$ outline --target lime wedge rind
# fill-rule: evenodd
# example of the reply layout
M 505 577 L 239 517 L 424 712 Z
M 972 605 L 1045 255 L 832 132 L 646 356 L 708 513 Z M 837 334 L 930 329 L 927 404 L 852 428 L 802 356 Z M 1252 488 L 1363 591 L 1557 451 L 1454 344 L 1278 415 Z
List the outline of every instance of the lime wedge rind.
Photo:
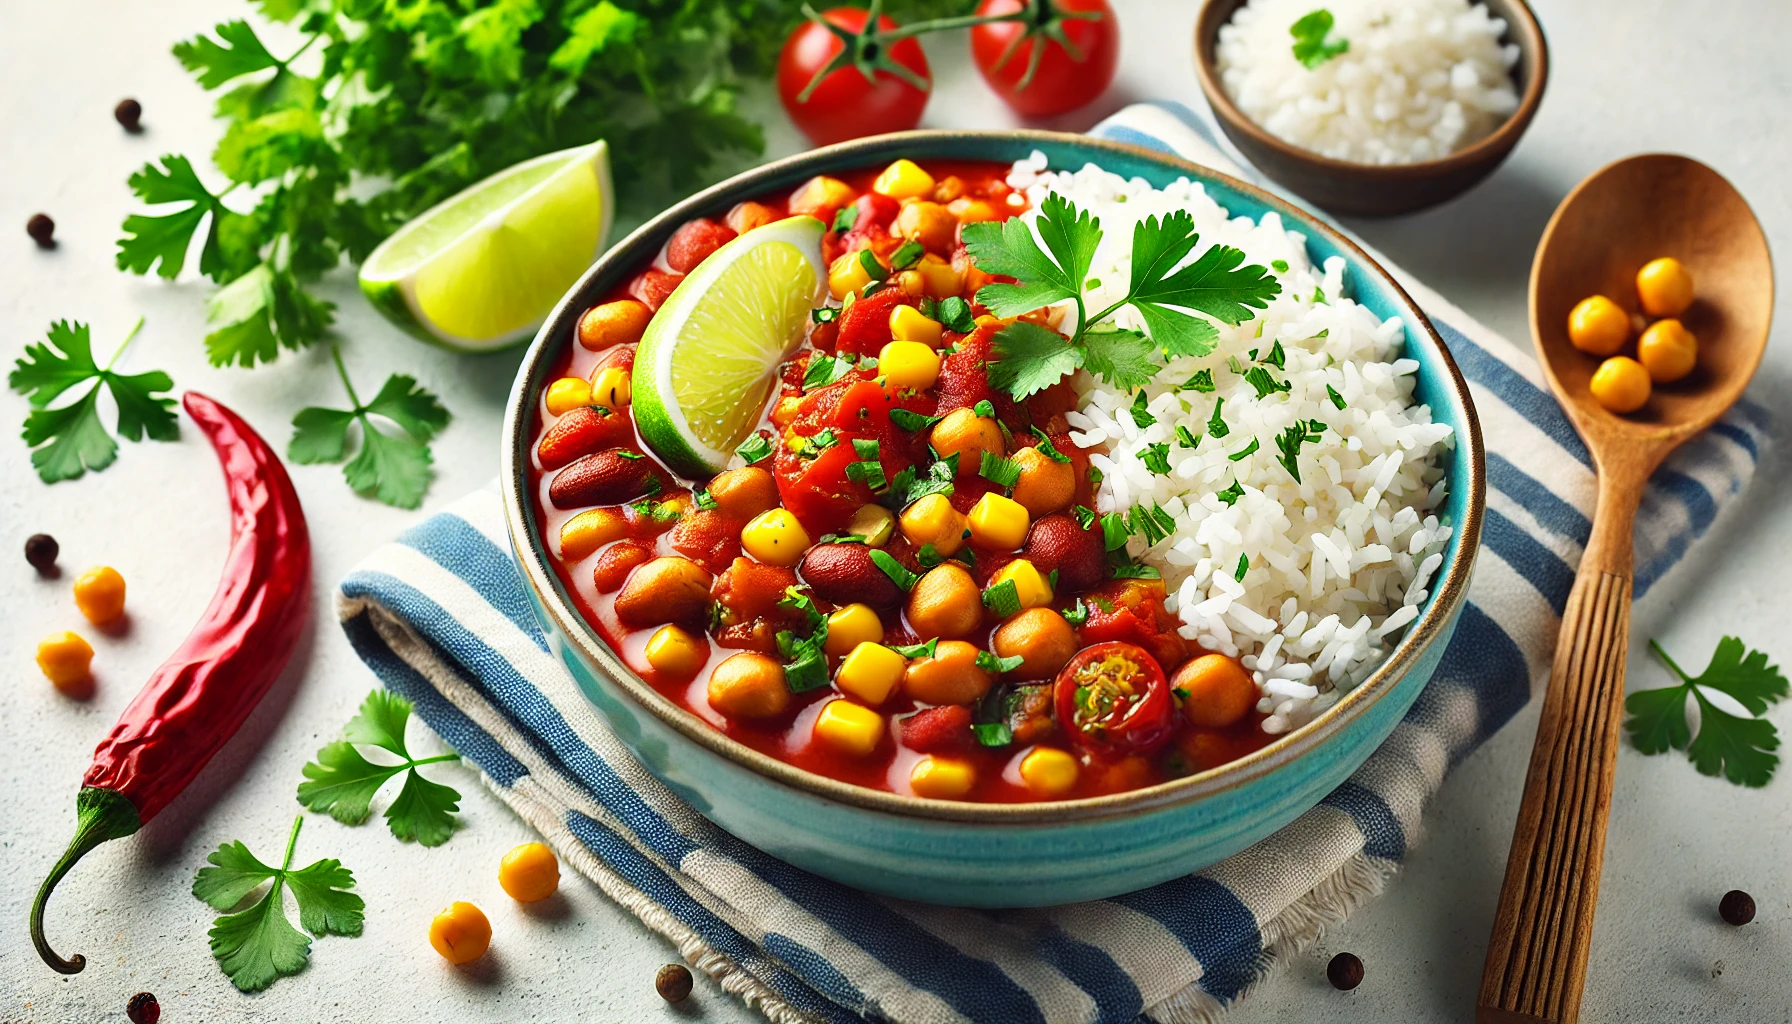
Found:
M 802 344 L 810 311 L 825 295 L 825 274 L 819 246 L 825 227 L 815 218 L 795 217 L 753 230 L 717 250 L 680 284 L 655 315 L 636 355 L 633 386 L 636 424 L 643 438 L 674 469 L 690 477 L 704 477 L 726 469 L 735 448 L 757 425 L 775 385 L 777 369 Z
M 394 324 L 419 339 L 459 351 L 487 352 L 519 343 L 534 335 L 559 298 L 601 254 L 613 223 L 614 207 L 607 144 L 601 140 L 588 145 L 546 154 L 505 169 L 430 208 L 390 236 L 363 263 L 359 277 L 363 294 Z

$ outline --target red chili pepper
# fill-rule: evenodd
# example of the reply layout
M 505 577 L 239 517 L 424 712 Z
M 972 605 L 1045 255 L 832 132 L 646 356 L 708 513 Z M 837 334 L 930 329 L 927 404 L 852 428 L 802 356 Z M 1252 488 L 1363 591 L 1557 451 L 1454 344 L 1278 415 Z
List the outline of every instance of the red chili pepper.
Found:
M 60 973 L 73 974 L 84 969 L 84 956 L 64 960 L 49 947 L 43 932 L 43 910 L 56 884 L 80 858 L 103 842 L 134 834 L 180 794 L 246 719 L 280 675 L 307 623 L 310 601 L 311 562 L 308 531 L 296 491 L 275 452 L 239 416 L 203 395 L 188 391 L 182 405 L 212 444 L 221 463 L 232 509 L 232 542 L 221 581 L 211 604 L 185 642 L 148 681 L 98 748 L 77 797 L 77 834 L 39 890 L 31 908 L 30 933 L 41 958 Z

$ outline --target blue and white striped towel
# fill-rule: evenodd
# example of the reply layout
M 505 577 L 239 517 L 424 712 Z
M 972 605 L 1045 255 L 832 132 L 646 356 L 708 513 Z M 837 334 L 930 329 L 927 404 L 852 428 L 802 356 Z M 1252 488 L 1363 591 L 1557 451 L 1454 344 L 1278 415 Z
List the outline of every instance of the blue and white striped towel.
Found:
M 543 834 L 566 860 L 678 947 L 688 960 L 776 1020 L 1113 1024 L 1206 1021 L 1383 885 L 1417 835 L 1422 810 L 1451 767 L 1512 716 L 1546 674 L 1559 618 L 1589 526 L 1595 481 L 1587 450 L 1542 385 L 1532 355 L 1480 326 L 1409 276 L 1401 280 L 1435 322 L 1473 388 L 1486 436 L 1489 483 L 1483 550 L 1458 631 L 1434 679 L 1388 742 L 1336 793 L 1281 832 L 1206 872 L 1116 899 L 1051 909 L 989 913 L 908 904 L 863 894 L 794 869 L 717 829 L 648 775 L 609 732 L 547 649 L 512 566 L 496 490 L 473 493 L 379 551 L 341 583 L 340 614 L 350 641 L 386 685 L 413 700 L 422 718 L 479 769 L 495 792 Z M 1653 478 L 1636 527 L 1639 594 L 1679 558 L 1753 474 L 1767 418 L 1747 403 L 1676 454 Z M 1202 118 L 1180 106 L 1141 104 L 1104 121 L 1093 134 L 1166 150 L 1238 175 Z

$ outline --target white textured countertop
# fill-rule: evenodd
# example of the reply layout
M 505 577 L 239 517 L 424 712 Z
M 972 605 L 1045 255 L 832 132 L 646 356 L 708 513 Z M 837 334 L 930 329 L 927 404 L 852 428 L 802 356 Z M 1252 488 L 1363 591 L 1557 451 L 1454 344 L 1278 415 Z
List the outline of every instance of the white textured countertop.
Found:
M 497 859 L 529 832 L 460 768 L 436 769 L 463 792 L 464 829 L 435 851 L 398 843 L 377 822 L 354 830 L 312 814 L 299 841 L 298 863 L 333 855 L 353 869 L 370 909 L 362 938 L 319 940 L 307 972 L 251 999 L 234 991 L 210 957 L 204 937 L 213 913 L 187 893 L 195 870 L 218 843 L 237 838 L 274 857 L 293 817 L 299 767 L 345 723 L 373 681 L 329 619 L 333 582 L 415 516 L 354 498 L 332 466 L 294 468 L 314 533 L 319 623 L 276 690 L 193 789 L 140 835 L 90 854 L 51 903 L 50 932 L 61 951 L 87 953 L 88 971 L 65 979 L 40 965 L 23 929 L 30 895 L 72 830 L 74 793 L 94 743 L 144 678 L 182 638 L 212 593 L 228 527 L 214 459 L 190 424 L 179 443 L 130 445 L 106 473 L 50 488 L 37 482 L 14 432 L 25 402 L 8 391 L 0 408 L 0 643 L 8 668 L 0 714 L 0 1021 L 116 1021 L 131 992 L 155 990 L 167 1021 L 750 1021 L 758 1018 L 705 980 L 683 1009 L 668 1009 L 652 991 L 653 970 L 677 954 L 580 879 L 545 909 L 522 910 L 495 887 Z M 220 397 L 283 447 L 296 408 L 342 397 L 324 349 L 283 357 L 274 369 L 210 369 L 202 354 L 204 283 L 126 277 L 111 264 L 130 171 L 162 152 L 209 153 L 216 133 L 206 97 L 166 52 L 172 41 L 249 10 L 241 0 L 165 0 L 159 3 L 0 1 L 0 354 L 7 363 L 54 318 L 90 320 L 102 351 L 144 314 L 149 322 L 126 366 L 166 368 L 180 385 Z M 1750 200 L 1774 244 L 1792 240 L 1792 137 L 1784 107 L 1792 92 L 1792 6 L 1781 0 L 1539 0 L 1554 67 L 1542 112 L 1507 166 L 1470 195 L 1427 214 L 1355 225 L 1372 242 L 1471 313 L 1521 343 L 1527 335 L 1524 290 L 1533 245 L 1554 205 L 1579 178 L 1611 159 L 1651 149 L 1692 153 L 1727 174 Z M 1648 757 L 1622 752 L 1583 1019 L 1590 1021 L 1792 1022 L 1792 778 L 1752 792 L 1697 775 L 1682 756 Z M 1427 832 L 1388 891 L 1250 998 L 1232 1021 L 1459 1021 L 1469 1019 L 1535 721 L 1535 704 L 1458 770 L 1427 815 Z M 1785 478 L 1785 413 L 1779 451 L 1691 557 L 1635 608 L 1632 685 L 1662 685 L 1641 641 L 1655 635 L 1695 664 L 1728 632 L 1792 661 L 1784 610 L 1792 552 L 1792 482 Z M 433 507 L 495 475 L 498 422 L 517 356 L 459 357 L 409 341 L 376 317 L 342 274 L 330 286 L 352 375 L 371 383 L 402 369 L 445 398 L 456 420 L 438 442 Z M 78 622 L 63 582 L 40 583 L 15 554 L 25 535 L 42 529 L 61 539 L 65 568 L 112 563 L 131 581 L 131 626 L 119 636 L 98 636 L 99 694 L 85 705 L 60 698 L 29 665 L 38 638 Z M 1125 44 L 1120 81 L 1101 105 L 1060 125 L 1081 128 L 1129 99 L 1193 97 L 1190 0 L 1119 0 Z M 454 898 L 482 903 L 497 929 L 491 956 L 476 973 L 450 970 L 424 942 L 430 914 Z M 927 125 L 1002 126 L 1012 121 L 944 38 L 931 45 L 940 80 Z M 1792 350 L 1783 322 L 1752 393 L 1775 410 L 1792 409 Z M 1367 980 L 1349 995 L 1325 986 L 1325 958 L 1346 948 L 1363 957 Z M 1716 899 L 1733 886 L 1754 893 L 1758 922 L 1738 931 L 1716 922 Z M 43 254 L 18 229 L 38 209 L 55 216 L 60 248 Z M 112 104 L 128 94 L 144 103 L 146 134 L 129 137 L 111 119 Z M 792 151 L 797 140 L 774 125 L 773 151 Z

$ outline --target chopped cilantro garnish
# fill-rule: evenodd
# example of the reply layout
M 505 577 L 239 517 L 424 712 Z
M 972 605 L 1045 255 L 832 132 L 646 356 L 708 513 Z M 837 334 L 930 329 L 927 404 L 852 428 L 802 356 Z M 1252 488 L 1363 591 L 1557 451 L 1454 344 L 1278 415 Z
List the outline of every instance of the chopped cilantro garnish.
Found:
M 812 321 L 817 324 L 825 324 L 837 320 L 842 311 L 837 307 L 823 307 L 813 308 L 811 316 Z
M 940 420 L 943 416 L 925 416 L 907 409 L 895 408 L 890 411 L 890 420 L 901 429 L 911 432 L 916 432 L 927 429 Z
M 1110 574 L 1113 579 L 1161 579 L 1161 573 L 1156 567 L 1137 563 L 1123 563 L 1113 567 Z M 1106 612 L 1112 608 L 1102 609 Z
M 837 211 L 832 223 L 832 229 L 836 232 L 845 232 L 851 229 L 856 223 L 859 213 L 857 205 L 853 204 L 842 207 Z
M 714 510 L 720 506 L 706 488 L 699 488 L 693 492 L 693 501 L 696 507 L 701 510 Z
M 1328 384 L 1326 387 L 1327 394 L 1331 402 L 1337 409 L 1342 410 L 1346 408 L 1346 402 L 1342 395 L 1332 386 Z
M 891 270 L 905 270 L 917 264 L 926 250 L 920 242 L 911 240 L 904 243 L 895 250 L 891 257 Z
M 761 434 L 755 434 L 737 447 L 736 454 L 748 464 L 758 463 L 773 453 L 773 446 L 770 440 Z
M 848 479 L 865 483 L 869 489 L 875 493 L 881 493 L 889 486 L 881 462 L 872 460 L 850 462 L 845 469 L 845 474 Z
M 1030 430 L 1037 439 L 1036 449 L 1049 460 L 1061 463 L 1068 463 L 1072 461 L 1070 457 L 1058 451 L 1048 434 L 1037 426 L 1031 426 Z
M 1289 392 L 1292 384 L 1288 381 L 1275 379 L 1262 365 L 1254 365 L 1244 374 L 1245 380 L 1255 388 L 1257 398 L 1262 399 L 1279 392 Z
M 1216 398 L 1216 404 L 1212 415 L 1207 424 L 1207 433 L 1217 439 L 1226 437 L 1231 430 L 1222 417 L 1223 398 Z
M 814 390 L 834 383 L 845 377 L 854 368 L 852 363 L 848 358 L 835 357 L 817 351 L 807 365 L 802 383 L 803 390 Z
M 937 637 L 930 639 L 924 643 L 912 645 L 894 645 L 890 648 L 896 653 L 906 658 L 918 658 L 933 657 L 939 641 Z
M 1329 10 L 1321 8 L 1308 13 L 1294 22 L 1289 31 L 1295 40 L 1292 47 L 1294 58 L 1310 71 L 1350 49 L 1348 40 L 1341 38 L 1331 42 L 1327 39 L 1334 26 L 1334 17 Z
M 1211 393 L 1217 389 L 1213 378 L 1211 369 L 1203 369 L 1198 371 L 1180 386 L 1178 390 L 1191 390 L 1204 393 Z
M 1132 532 L 1142 535 L 1148 547 L 1153 546 L 1171 535 L 1176 529 L 1175 519 L 1159 506 L 1155 505 L 1136 505 L 1130 513 L 1129 522 Z
M 1285 369 L 1285 351 L 1279 339 L 1272 344 L 1271 350 L 1258 361 L 1274 366 L 1278 369 Z
M 1167 443 L 1148 443 L 1145 448 L 1135 454 L 1144 462 L 1147 469 L 1155 475 L 1168 475 L 1170 471 L 1168 456 L 1171 446 Z
M 1089 609 L 1079 597 L 1072 607 L 1061 612 L 1062 617 L 1071 625 L 1080 625 L 1087 621 L 1089 614 Z
M 996 414 L 993 403 L 986 399 L 977 402 L 972 408 L 973 415 L 986 418 L 994 418 Z
M 1243 494 L 1243 487 L 1241 482 L 1235 479 L 1232 485 L 1224 490 L 1217 492 L 1215 496 L 1224 504 L 1230 505 L 1236 502 Z
M 1721 691 L 1755 717 L 1788 694 L 1788 681 L 1777 667 L 1769 663 L 1765 652 L 1746 649 L 1740 638 L 1722 637 L 1705 671 L 1694 678 L 1681 669 L 1653 639 L 1649 646 L 1681 682 L 1670 686 L 1633 692 L 1626 699 L 1626 729 L 1638 750 L 1649 755 L 1676 749 L 1686 750 L 1697 771 L 1710 776 L 1721 775 L 1737 784 L 1760 788 L 1770 780 L 1778 764 L 1778 736 L 1774 724 L 1760 717 L 1744 718 L 1717 707 L 1710 695 Z M 1700 724 L 1695 737 L 1685 715 L 1688 693 L 1698 704 Z
M 993 674 L 1003 674 L 1016 668 L 1024 661 L 1024 657 L 1017 655 L 1006 657 L 1000 657 L 988 651 L 979 651 L 975 659 L 976 666 Z M 988 745 L 1001 745 L 999 744 L 984 744 Z
M 1014 738 L 1011 728 L 1006 722 L 996 722 L 992 723 L 976 723 L 971 727 L 979 744 L 986 747 L 1003 747 L 1012 743 Z M 982 657 L 988 653 L 982 651 L 977 662 L 981 665 Z M 1016 656 L 1013 660 L 1018 664 L 1022 659 Z
M 1178 447 L 1192 449 L 1197 447 L 1199 438 L 1195 435 L 1184 425 L 1178 424 L 1174 429 L 1178 442 Z
M 1298 461 L 1301 444 L 1318 441 L 1326 425 L 1317 421 L 1310 421 L 1306 423 L 1297 423 L 1286 428 L 1278 434 L 1275 442 L 1279 453 L 1277 459 L 1297 483 L 1302 482 Z
M 862 460 L 874 460 L 880 458 L 880 442 L 873 437 L 872 439 L 853 439 L 851 443 L 856 456 Z
M 962 334 L 970 334 L 977 328 L 970 303 L 958 296 L 952 296 L 936 302 L 930 299 L 923 301 L 922 312 L 949 329 Z
M 646 458 L 642 453 L 623 450 L 615 453 L 620 457 L 626 460 L 633 461 L 638 461 Z
M 1271 268 L 1278 273 L 1285 273 L 1289 270 L 1289 265 L 1286 261 L 1278 259 L 1271 262 Z
M 870 249 L 864 249 L 859 251 L 858 261 L 861 267 L 873 282 L 881 282 L 887 279 L 890 271 L 881 263 Z
M 1147 428 L 1156 423 L 1158 419 L 1148 410 L 1148 396 L 1141 390 L 1136 396 L 1129 409 L 1130 416 L 1137 427 L 1142 430 Z
M 998 617 L 1004 619 L 1019 613 L 1021 609 L 1017 584 L 1012 580 L 1005 580 L 986 589 L 982 594 L 982 604 Z
M 1234 570 L 1233 575 L 1236 581 L 1242 582 L 1243 579 L 1249 568 L 1249 558 L 1247 554 L 1241 553 L 1239 560 Z
M 1259 447 L 1258 439 L 1253 436 L 1247 446 L 1236 452 L 1228 454 L 1228 458 L 1232 461 L 1239 461 L 1247 457 L 1257 451 Z
M 906 568 L 893 556 L 880 549 L 872 549 L 870 555 L 872 562 L 904 592 L 910 591 L 920 577 Z
M 1111 552 L 1124 548 L 1130 533 L 1125 517 L 1116 511 L 1101 516 L 1101 523 L 1105 550 Z
M 980 476 L 1002 488 L 1012 488 L 1020 477 L 1021 467 L 1014 459 L 995 455 L 986 450 L 981 453 Z
M 1080 528 L 1088 530 L 1098 517 L 1094 511 L 1080 504 L 1073 506 L 1071 511 Z

